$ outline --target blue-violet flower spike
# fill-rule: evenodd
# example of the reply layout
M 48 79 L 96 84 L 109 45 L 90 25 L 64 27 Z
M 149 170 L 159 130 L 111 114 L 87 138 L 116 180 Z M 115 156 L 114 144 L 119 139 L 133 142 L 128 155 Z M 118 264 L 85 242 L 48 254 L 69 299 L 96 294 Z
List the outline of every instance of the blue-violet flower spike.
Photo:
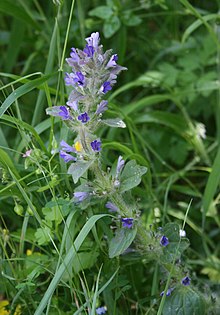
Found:
M 129 229 L 133 227 L 133 218 L 123 218 L 121 219 L 122 225 L 122 227 L 127 228 Z
M 60 157 L 64 159 L 64 162 L 68 163 L 68 162 L 72 161 L 76 161 L 76 158 L 69 154 L 61 150 L 60 153 Z
M 69 114 L 69 112 L 67 108 L 68 107 L 62 106 L 60 106 L 60 112 L 58 114 L 61 118 L 63 120 L 67 120 L 71 118 Z
M 83 113 L 78 116 L 78 120 L 79 120 L 83 123 L 87 123 L 90 119 L 90 118 L 86 112 L 84 113 Z
M 94 152 L 98 152 L 101 151 L 101 141 L 97 140 L 95 140 L 91 142 L 91 147 Z
M 112 203 L 108 201 L 105 205 L 106 208 L 109 209 L 109 212 L 117 212 L 119 210 L 116 205 L 115 205 Z
M 74 192 L 74 198 L 75 198 L 77 202 L 81 202 L 86 199 L 89 195 L 89 193 L 87 192 Z
M 107 82 L 104 82 L 101 88 L 101 92 L 105 94 L 112 89 L 112 85 L 111 87 L 110 82 L 106 81 Z
M 169 241 L 167 237 L 166 236 L 162 236 L 160 240 L 160 244 L 165 247 L 169 244 Z
M 190 285 L 191 279 L 187 276 L 185 277 L 181 280 L 181 283 L 185 286 L 186 286 Z

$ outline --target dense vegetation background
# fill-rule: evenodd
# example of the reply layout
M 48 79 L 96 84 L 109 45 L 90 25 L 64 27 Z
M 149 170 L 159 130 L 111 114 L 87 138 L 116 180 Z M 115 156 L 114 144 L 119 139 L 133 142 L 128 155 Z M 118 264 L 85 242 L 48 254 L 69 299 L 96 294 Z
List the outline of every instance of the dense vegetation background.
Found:
M 50 150 L 56 150 L 60 140 L 67 136 L 67 130 L 64 124 L 47 116 L 45 110 L 48 106 L 65 104 L 67 93 L 64 83 L 64 73 L 69 70 L 64 60 L 69 56 L 71 47 L 84 48 L 86 37 L 98 30 L 104 49 L 112 49 L 119 57 L 119 64 L 129 68 L 119 76 L 117 86 L 108 94 L 109 108 L 107 116 L 120 116 L 126 123 L 127 129 L 103 129 L 98 132 L 104 143 L 103 159 L 106 166 L 111 165 L 120 154 L 129 158 L 134 158 L 140 164 L 148 167 L 148 172 L 143 178 L 142 184 L 134 189 L 134 195 L 138 201 L 146 227 L 158 228 L 168 222 L 177 222 L 181 227 L 187 211 L 185 231 L 190 241 L 190 246 L 185 253 L 183 259 L 191 274 L 193 285 L 207 297 L 208 304 L 206 314 L 220 314 L 219 299 L 220 263 L 219 256 L 220 222 L 219 218 L 220 140 L 220 14 L 220 1 L 154 0 L 105 0 L 77 1 L 5 0 L 0 2 L 0 42 L 1 48 L 0 69 L 1 73 L 0 144 L 0 242 L 1 246 L 0 277 L 0 299 L 10 301 L 3 314 L 9 309 L 13 315 L 18 304 L 21 308 L 21 314 L 34 314 L 58 268 L 62 254 L 66 251 L 87 220 L 94 214 L 107 213 L 103 203 L 83 211 L 74 211 L 74 221 L 67 221 L 72 210 L 68 199 L 72 198 L 74 185 L 70 177 L 66 175 L 67 168 L 57 154 L 52 155 Z M 164 287 L 163 273 L 155 264 L 147 263 L 147 258 L 135 254 L 125 255 L 118 259 L 109 259 L 107 245 L 103 234 L 108 233 L 100 222 L 85 239 L 76 259 L 62 277 L 49 301 L 46 314 L 88 314 L 87 307 L 80 309 L 88 300 L 96 306 L 107 305 L 108 314 L 159 314 L 160 294 Z M 72 235 L 62 243 L 65 227 L 71 222 Z M 29 149 L 34 150 L 36 156 L 32 160 L 22 156 Z M 98 294 L 95 287 L 98 282 L 101 290 Z M 51 239 L 46 232 L 50 231 Z

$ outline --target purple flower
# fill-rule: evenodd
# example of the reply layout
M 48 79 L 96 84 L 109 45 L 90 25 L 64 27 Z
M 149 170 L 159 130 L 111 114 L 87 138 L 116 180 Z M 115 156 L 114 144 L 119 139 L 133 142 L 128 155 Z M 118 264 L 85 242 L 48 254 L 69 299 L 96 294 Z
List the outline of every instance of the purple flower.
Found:
M 107 104 L 108 106 L 108 101 L 104 100 L 103 99 L 97 107 L 96 114 L 101 114 L 102 113 L 108 109 Z
M 71 116 L 69 114 L 68 108 L 64 106 L 60 106 L 59 108 L 60 110 L 58 114 L 61 118 L 63 120 L 67 120 L 71 118 Z
M 71 161 L 76 161 L 76 158 L 69 154 L 64 151 L 61 150 L 60 153 L 60 157 L 64 159 L 65 163 L 67 163 Z
M 81 202 L 86 199 L 89 195 L 89 193 L 87 192 L 74 192 L 74 198 L 75 198 L 77 202 Z
M 71 58 L 67 58 L 66 60 L 68 64 L 72 67 L 74 66 L 74 63 L 79 63 L 80 59 L 77 53 L 75 48 L 71 48 L 72 52 L 70 54 Z
M 101 315 L 106 313 L 107 309 L 105 306 L 104 307 L 100 307 L 96 309 L 96 314 Z
M 122 157 L 123 156 L 119 156 L 116 169 L 116 177 L 118 177 L 118 175 L 119 175 L 121 171 L 124 166 L 125 162 Z
M 83 51 L 84 51 L 84 54 L 85 52 L 87 56 L 91 58 L 93 57 L 95 51 L 93 46 L 90 46 L 87 44 Z
M 75 84 L 74 78 L 74 74 L 72 73 L 65 73 L 65 78 L 64 79 L 66 86 L 74 86 Z
M 108 68 L 117 66 L 116 60 L 117 62 L 118 58 L 117 54 L 114 54 L 110 59 L 106 66 Z
M 185 286 L 186 286 L 190 285 L 191 279 L 187 276 L 185 277 L 181 280 L 181 283 Z
M 83 123 L 87 123 L 90 119 L 90 118 L 86 112 L 84 113 L 83 113 L 78 116 L 78 120 L 79 120 Z
M 60 143 L 60 144 L 62 151 L 69 152 L 75 152 L 76 154 L 76 152 L 75 148 L 66 143 L 63 139 Z
M 108 201 L 105 205 L 106 208 L 109 209 L 109 212 L 117 212 L 119 210 L 116 205 Z
M 122 225 L 122 227 L 127 228 L 129 229 L 133 227 L 133 218 L 123 218 L 121 219 Z
M 162 236 L 160 240 L 160 244 L 165 247 L 169 244 L 169 241 L 167 237 L 166 236 Z
M 74 78 L 74 82 L 78 83 L 79 86 L 83 86 L 85 82 L 85 78 L 83 74 L 82 73 L 78 71 L 78 73 L 77 71 Z
M 112 86 L 111 86 L 109 81 L 106 81 L 106 83 L 105 81 L 101 87 L 100 91 L 104 94 L 105 94 L 112 89 Z
M 98 48 L 99 40 L 100 40 L 99 33 L 97 32 L 93 33 L 92 32 L 91 36 L 85 39 L 87 41 L 88 45 L 94 47 L 96 49 Z
M 31 155 L 32 149 L 28 150 L 21 156 L 24 157 L 29 157 Z
M 166 293 L 166 296 L 170 296 L 173 290 L 173 288 L 169 289 L 171 288 L 169 288 Z M 164 291 L 163 290 L 160 294 L 160 296 L 163 296 L 164 295 Z
M 77 111 L 78 109 L 78 101 L 71 101 L 73 102 L 70 101 L 69 100 L 66 104 L 71 107 L 74 111 Z
M 101 141 L 97 140 L 95 140 L 90 143 L 93 151 L 97 152 L 101 151 Z

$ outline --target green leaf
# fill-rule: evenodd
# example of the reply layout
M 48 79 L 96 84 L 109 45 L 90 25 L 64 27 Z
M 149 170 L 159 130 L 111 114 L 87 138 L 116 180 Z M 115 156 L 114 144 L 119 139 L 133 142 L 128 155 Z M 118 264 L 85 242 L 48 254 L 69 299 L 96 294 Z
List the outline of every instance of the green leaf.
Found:
M 47 203 L 43 209 L 42 207 L 42 211 L 45 216 L 45 220 L 51 222 L 49 221 L 54 221 L 58 224 L 60 224 L 62 221 L 63 217 L 67 216 L 69 212 L 69 209 L 70 201 L 61 198 L 57 200 L 53 200 Z
M 116 119 L 110 119 L 102 120 L 102 123 L 106 125 L 111 127 L 122 128 L 126 128 L 126 124 L 119 118 L 114 118 Z
M 107 38 L 109 38 L 114 34 L 117 32 L 120 27 L 121 23 L 118 17 L 114 15 L 109 18 L 109 19 L 105 21 L 103 29 L 104 36 Z
M 193 288 L 187 287 L 182 286 L 180 287 L 175 289 L 169 297 L 166 297 L 163 309 L 162 315 L 184 315 L 188 314 L 197 315 L 203 315 L 207 314 L 206 311 L 206 303 L 203 297 L 199 293 L 192 289 Z
M 96 262 L 99 255 L 99 253 L 95 250 L 93 250 L 89 252 L 81 252 L 77 254 L 77 259 L 74 259 L 73 262 L 73 269 L 75 273 L 79 273 L 81 271 L 85 269 L 91 268 Z
M 121 183 L 120 188 L 120 192 L 124 192 L 127 191 L 140 184 L 142 175 L 144 175 L 147 171 L 147 167 L 137 165 L 136 161 L 134 160 L 132 160 L 127 163 L 126 164 L 122 173 L 120 177 L 120 181 Z
M 109 246 L 109 257 L 112 258 L 118 256 L 124 252 L 131 244 L 136 236 L 137 230 L 136 228 L 129 229 L 127 228 L 121 228 L 116 231 L 116 233 L 115 237 L 111 239 Z
M 166 224 L 163 230 L 163 235 L 164 235 L 168 238 L 169 242 L 167 246 L 163 248 L 164 255 L 160 258 L 163 263 L 173 263 L 174 260 L 178 259 L 183 251 L 189 246 L 189 242 L 186 238 L 184 239 L 180 238 L 179 232 L 179 228 L 178 224 L 174 223 L 170 223 Z
M 89 14 L 91 16 L 95 16 L 105 20 L 110 18 L 113 14 L 113 12 L 111 8 L 107 6 L 100 6 L 90 11 Z
M 71 174 L 73 179 L 74 183 L 77 183 L 79 179 L 89 168 L 92 164 L 93 164 L 94 160 L 89 160 L 91 161 L 81 161 L 75 162 L 71 164 L 68 170 L 68 174 Z
M 135 26 L 139 25 L 142 21 L 142 19 L 138 16 L 131 13 L 133 12 L 129 11 L 124 11 L 123 14 L 122 19 L 123 23 L 127 26 Z
M 50 241 L 50 235 L 51 231 L 49 227 L 45 226 L 47 227 L 40 228 L 39 227 L 35 233 L 35 237 L 37 241 L 38 244 L 40 245 L 44 245 L 49 243 Z

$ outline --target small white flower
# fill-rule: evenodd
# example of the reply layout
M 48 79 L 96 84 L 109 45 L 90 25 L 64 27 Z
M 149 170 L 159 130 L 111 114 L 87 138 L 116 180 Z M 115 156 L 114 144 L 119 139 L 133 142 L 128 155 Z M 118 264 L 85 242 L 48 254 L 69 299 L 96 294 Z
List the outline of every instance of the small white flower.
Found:
M 180 237 L 185 237 L 186 235 L 186 234 L 185 230 L 180 229 L 179 234 Z
M 197 136 L 203 139 L 207 138 L 206 137 L 206 128 L 204 124 L 202 123 L 198 123 L 197 122 L 196 127 Z

